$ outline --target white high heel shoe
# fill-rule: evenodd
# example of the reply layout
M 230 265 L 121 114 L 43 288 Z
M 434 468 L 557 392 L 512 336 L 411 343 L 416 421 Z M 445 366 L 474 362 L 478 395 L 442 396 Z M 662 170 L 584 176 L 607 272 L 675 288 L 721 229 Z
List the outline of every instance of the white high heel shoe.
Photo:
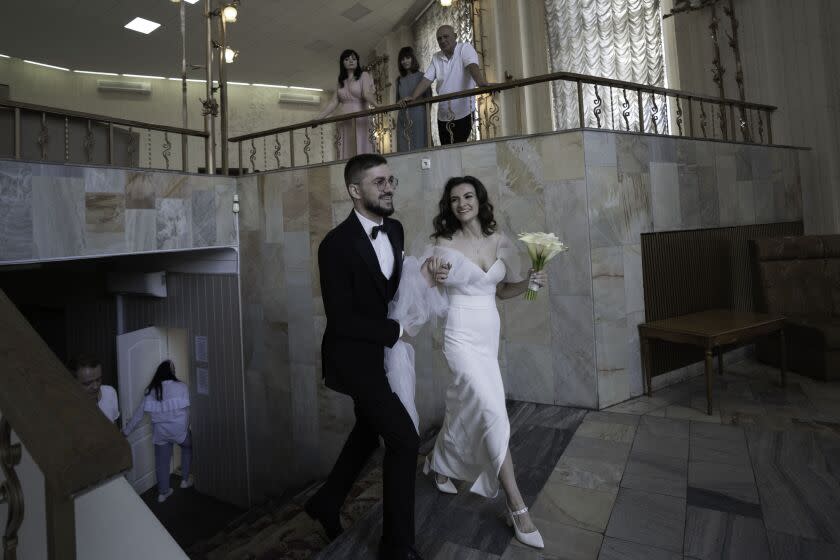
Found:
M 536 529 L 531 532 L 522 532 L 517 523 L 516 518 L 525 514 L 530 510 L 526 506 L 516 511 L 511 510 L 509 506 L 507 506 L 507 513 L 506 520 L 509 526 L 513 527 L 516 539 L 528 546 L 539 549 L 544 549 L 544 542 L 539 531 Z
M 428 474 L 431 472 L 435 484 L 438 490 L 443 493 L 456 495 L 458 492 L 455 486 L 448 477 L 444 483 L 440 483 L 438 480 L 437 474 L 431 470 L 428 457 L 426 457 L 424 462 L 423 473 Z

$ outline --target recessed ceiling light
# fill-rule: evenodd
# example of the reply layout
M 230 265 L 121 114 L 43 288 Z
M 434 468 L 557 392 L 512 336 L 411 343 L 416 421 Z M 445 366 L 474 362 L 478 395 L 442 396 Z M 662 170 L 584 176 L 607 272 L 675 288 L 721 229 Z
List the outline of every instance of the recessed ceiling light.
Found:
M 316 91 L 321 92 L 324 90 L 320 88 L 305 87 L 297 86 L 289 86 L 290 89 L 304 90 L 309 91 Z
M 190 4 L 194 4 L 198 2 L 200 0 L 185 0 L 186 2 Z
M 148 34 L 160 27 L 160 24 L 140 17 L 136 17 L 130 22 L 124 26 L 125 28 L 139 32 L 144 34 Z
M 122 76 L 127 77 L 135 78 L 152 79 L 157 79 L 161 80 L 165 79 L 165 77 L 159 76 L 141 75 L 131 74 L 122 74 Z
M 252 85 L 249 83 L 237 82 L 231 81 L 227 81 L 228 85 L 234 85 L 247 86 Z
M 2 54 L 0 54 L 0 58 L 8 58 L 6 59 L 10 58 L 10 56 Z
M 263 84 L 259 83 L 254 83 L 251 85 L 260 87 L 279 88 L 288 89 L 288 86 L 282 85 Z
M 115 73 L 105 72 L 93 71 L 73 70 L 73 72 L 78 73 L 96 75 L 114 76 L 118 76 L 120 74 Z
M 27 63 L 40 66 L 59 70 L 68 71 L 69 71 L 69 69 L 64 67 L 57 66 L 33 61 L 29 60 L 24 60 L 25 63 Z

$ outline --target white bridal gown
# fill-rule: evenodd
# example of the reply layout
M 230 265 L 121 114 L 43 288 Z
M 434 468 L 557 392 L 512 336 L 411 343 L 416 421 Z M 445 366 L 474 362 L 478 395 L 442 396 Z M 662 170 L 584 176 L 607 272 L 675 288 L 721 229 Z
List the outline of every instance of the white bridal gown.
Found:
M 446 413 L 431 459 L 431 468 L 436 472 L 454 479 L 472 482 L 471 491 L 487 497 L 494 497 L 499 490 L 498 474 L 508 448 L 510 429 L 505 403 L 505 394 L 498 362 L 500 322 L 495 299 L 496 287 L 501 282 L 517 282 L 522 280 L 518 253 L 508 238 L 501 235 L 495 262 L 486 271 L 457 250 L 440 246 L 429 249 L 452 265 L 444 290 L 429 289 L 411 279 L 419 275 L 419 265 L 425 257 L 410 263 L 410 268 L 405 266 L 398 295 L 388 315 L 400 321 L 411 335 L 431 316 L 446 314 L 444 352 L 452 374 L 446 393 Z M 392 388 L 405 404 L 417 426 L 417 415 L 414 403 L 414 382 L 413 351 L 408 344 L 400 342 L 386 354 L 386 367 Z

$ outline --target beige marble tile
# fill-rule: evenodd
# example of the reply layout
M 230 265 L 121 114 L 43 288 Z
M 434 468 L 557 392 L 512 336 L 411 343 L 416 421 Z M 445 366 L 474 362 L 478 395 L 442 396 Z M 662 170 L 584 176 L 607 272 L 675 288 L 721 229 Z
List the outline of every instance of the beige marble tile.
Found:
M 157 248 L 157 212 L 153 209 L 126 209 L 126 215 L 125 242 L 127 251 L 155 251 Z
M 86 216 L 84 183 L 82 178 L 32 176 L 31 181 L 31 196 L 33 256 L 37 258 L 53 258 L 79 256 L 85 247 Z
M 109 193 L 86 193 L 85 198 L 85 212 L 86 232 L 91 233 L 123 233 L 125 228 L 125 196 L 121 194 Z
M 543 136 L 535 139 L 543 165 L 543 180 L 549 182 L 579 180 L 585 178 L 583 135 L 580 131 L 560 134 Z
M 307 190 L 307 170 L 298 170 L 275 174 L 279 180 L 282 198 L 283 228 L 284 232 L 304 232 L 309 230 L 309 200 Z
M 552 362 L 555 379 L 555 403 L 568 406 L 578 406 L 596 409 L 598 404 L 597 385 L 597 373 L 595 359 L 595 339 L 592 300 L 587 296 L 563 296 L 552 293 L 550 319 L 552 336 L 551 340 Z
M 543 179 L 542 162 L 536 146 L 536 141 L 532 139 L 520 139 L 497 143 L 497 162 L 501 178 L 501 186 L 503 194 L 507 196 L 530 196 L 542 194 L 543 186 Z
M 587 216 L 587 202 L 586 185 L 584 179 L 546 184 L 545 191 L 546 230 L 554 233 L 569 247 L 568 251 L 555 257 L 548 265 L 550 288 L 552 293 L 567 296 L 589 296 L 592 292 L 591 260 L 589 238 L 589 228 Z
M 307 178 L 307 189 L 309 197 L 308 203 L 309 213 L 309 232 L 312 238 L 321 240 L 332 227 L 332 214 L 330 188 L 330 176 L 328 167 L 322 167 L 310 168 Z
M 535 523 L 540 530 L 545 542 L 545 548 L 541 551 L 526 546 L 513 539 L 502 556 L 502 560 L 536 560 L 540 559 L 567 560 L 596 560 L 604 536 L 599 533 L 578 528 L 548 519 L 536 519 Z
M 199 184 L 202 179 L 193 176 L 170 173 L 160 173 L 158 179 L 154 181 L 157 198 L 183 199 L 190 198 L 192 191 L 191 184 Z
M 585 419 L 579 426 L 575 434 L 578 437 L 586 437 L 600 439 L 609 441 L 628 443 L 632 442 L 635 434 L 636 428 L 632 425 L 609 423 Z
M 606 528 L 615 498 L 618 490 L 608 491 L 602 491 L 571 486 L 549 478 L 531 509 L 534 518 L 549 519 L 564 524 L 595 532 L 603 532 Z
M 620 320 L 626 316 L 625 280 L 623 267 L 624 259 L 624 252 L 621 246 L 596 248 L 591 249 L 593 296 L 596 323 Z
M 503 377 L 506 395 L 509 399 L 548 404 L 554 404 L 555 380 L 551 363 L 551 350 L 545 345 L 505 341 L 503 353 L 506 359 L 506 367 L 503 367 Z
M 127 171 L 127 180 L 125 188 L 126 204 L 126 209 L 154 209 L 158 191 L 163 191 L 163 182 L 167 175 L 160 173 L 137 171 Z

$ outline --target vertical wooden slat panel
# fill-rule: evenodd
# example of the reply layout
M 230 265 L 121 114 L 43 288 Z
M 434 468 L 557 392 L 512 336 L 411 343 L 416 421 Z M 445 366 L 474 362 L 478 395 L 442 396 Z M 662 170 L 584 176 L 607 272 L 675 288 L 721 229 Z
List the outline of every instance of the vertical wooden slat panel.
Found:
M 645 312 L 645 321 L 652 321 L 714 308 L 726 308 L 748 311 L 753 309 L 752 285 L 748 241 L 756 238 L 803 234 L 802 221 L 707 229 L 651 233 L 641 235 Z M 652 344 L 652 363 L 654 376 L 697 362 L 702 356 L 696 348 L 671 344 Z
M 248 474 L 246 464 L 246 436 L 244 418 L 244 401 L 240 344 L 238 282 L 236 275 L 167 273 L 168 297 L 163 299 L 126 297 L 126 329 L 131 330 L 152 326 L 183 328 L 188 332 L 190 364 L 190 376 L 193 398 L 194 473 L 200 490 L 225 501 L 245 506 L 248 499 Z M 196 395 L 194 340 L 199 335 L 208 337 L 209 396 Z

